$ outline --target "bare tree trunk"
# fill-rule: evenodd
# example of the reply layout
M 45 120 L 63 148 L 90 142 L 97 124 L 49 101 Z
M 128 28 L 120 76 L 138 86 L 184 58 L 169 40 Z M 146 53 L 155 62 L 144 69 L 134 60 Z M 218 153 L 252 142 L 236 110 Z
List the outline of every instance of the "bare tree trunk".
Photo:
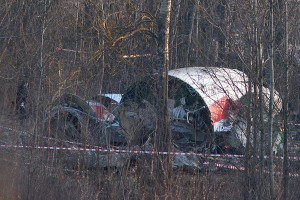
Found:
M 265 135 L 264 118 L 264 113 L 265 105 L 263 101 L 263 81 L 264 83 L 263 76 L 263 72 L 262 57 L 261 53 L 262 51 L 262 47 L 261 40 L 259 40 L 257 34 L 259 33 L 256 33 L 256 35 L 257 57 L 258 66 L 259 70 L 258 69 L 259 77 L 259 123 L 260 125 L 259 130 L 260 134 L 259 143 L 259 182 L 258 186 L 259 188 L 258 195 L 258 199 L 263 199 L 264 177 L 264 172 L 263 174 L 264 168 L 264 139 Z M 257 0 L 253 0 L 255 1 L 255 8 L 256 24 L 258 21 L 258 16 L 257 18 L 258 9 Z
M 169 118 L 167 105 L 168 95 L 168 80 L 169 58 L 169 45 L 170 23 L 170 19 L 172 0 L 163 0 L 160 4 L 160 12 L 158 22 L 158 55 L 157 66 L 159 78 L 157 88 L 158 92 L 157 101 L 157 107 L 158 125 L 156 134 L 155 138 L 156 147 L 160 150 L 170 150 L 171 146 L 171 135 Z M 163 163 L 162 169 L 165 173 L 164 184 L 167 190 L 167 199 L 169 199 L 171 194 L 171 181 L 168 179 L 171 177 L 172 165 L 170 156 L 166 156 L 164 161 L 165 165 Z
M 284 30 L 285 56 L 285 62 L 284 79 L 285 83 L 284 92 L 283 106 L 284 124 L 284 138 L 283 145 L 284 151 L 283 172 L 283 198 L 281 199 L 288 199 L 288 192 L 289 188 L 288 185 L 289 181 L 289 177 L 288 148 L 288 121 L 287 123 L 288 117 L 288 89 L 289 91 L 288 82 L 288 71 L 289 67 L 288 56 L 288 43 L 289 39 L 288 32 L 288 2 L 289 1 L 285 0 L 284 16 L 285 26 Z
M 257 199 L 258 195 L 259 188 L 257 183 L 258 183 L 257 169 L 254 167 L 258 165 L 258 150 L 259 142 L 258 144 L 259 122 L 259 118 L 254 116 L 256 114 L 254 113 L 259 113 L 259 72 L 260 59 L 259 52 L 259 46 L 257 19 L 257 0 L 253 0 L 251 8 L 252 8 L 254 15 L 253 14 L 252 31 L 252 39 L 254 42 L 251 46 L 251 70 L 250 68 L 252 80 L 250 79 L 253 83 L 253 98 L 251 99 L 251 103 L 253 106 L 251 110 L 252 110 L 251 117 L 253 125 L 250 127 L 253 127 L 250 131 L 253 138 L 252 140 L 253 142 L 252 147 L 253 145 L 252 152 L 250 161 L 251 172 L 250 170 L 251 182 L 251 188 L 253 192 L 249 194 L 251 194 L 251 198 L 253 199 Z
M 252 199 L 251 196 L 252 191 L 251 184 L 251 141 L 251 136 L 250 138 L 252 122 L 251 121 L 251 115 L 252 105 L 251 100 L 252 102 L 252 94 L 253 93 L 249 92 L 249 96 L 247 104 L 247 110 L 246 117 L 247 121 L 246 134 L 246 138 L 245 157 L 245 161 L 244 159 L 245 165 L 245 182 L 244 195 L 244 199 Z M 251 91 L 252 85 L 251 81 L 249 81 L 248 86 L 248 91 Z M 252 79 L 250 78 L 249 78 L 250 80 Z
M 263 93 L 262 89 L 263 83 L 262 69 L 261 50 L 261 42 L 258 35 L 258 5 L 257 0 L 253 0 L 254 22 L 253 30 L 254 32 L 254 48 L 255 65 L 257 74 L 256 75 L 257 79 L 256 80 L 259 85 L 255 85 L 255 98 L 256 102 L 253 104 L 256 105 L 254 113 L 255 112 L 259 113 L 259 118 L 254 119 L 254 145 L 254 151 L 253 155 L 254 159 L 254 165 L 257 165 L 257 156 L 259 151 L 259 176 L 257 179 L 256 188 L 257 199 L 263 199 L 263 188 L 264 184 L 263 183 L 264 179 L 263 176 L 264 150 L 263 151 L 264 145 L 264 126 L 263 128 L 264 120 L 264 112 Z M 260 138 L 257 138 L 257 133 L 260 133 Z M 257 92 L 257 87 L 258 89 L 258 95 Z
M 181 0 L 175 0 L 174 3 L 172 15 L 172 21 L 170 24 L 170 29 L 172 32 L 172 34 L 170 36 L 170 44 L 172 51 L 172 53 L 170 53 L 170 66 L 172 66 L 172 68 L 177 68 L 178 55 L 178 48 L 176 36 L 178 30 L 177 25 L 178 19 L 179 17 Z
M 274 177 L 274 172 L 273 165 L 274 167 L 273 158 L 273 150 L 272 146 L 273 142 L 273 119 L 274 99 L 274 0 L 269 0 L 270 15 L 269 18 L 270 33 L 269 38 L 269 60 L 270 58 L 269 65 L 270 83 L 269 87 L 270 91 L 269 106 L 269 114 L 268 112 L 269 118 L 268 130 L 269 136 L 268 144 L 269 152 L 269 168 L 270 188 L 270 199 L 275 199 Z
M 100 77 L 99 83 L 100 83 L 99 87 L 100 87 L 98 92 L 101 93 L 102 93 L 104 80 L 105 66 L 106 66 L 105 59 L 105 45 L 106 45 L 105 41 L 105 37 L 103 35 L 101 40 L 100 38 L 99 35 L 100 34 L 98 31 L 99 47 L 100 49 L 102 45 L 103 51 L 102 49 L 102 54 L 101 58 L 102 62 L 102 67 Z M 102 16 L 101 16 L 103 24 L 106 20 L 106 18 L 105 14 L 108 13 L 108 6 L 106 1 L 102 1 L 101 8 L 102 6 Z M 101 44 L 100 42 L 101 41 Z M 100 62 L 99 63 L 100 65 Z
M 259 161 L 259 188 L 258 199 L 263 199 L 264 178 L 264 172 L 263 174 L 264 168 L 264 139 L 265 135 L 264 118 L 264 110 L 265 106 L 263 100 L 263 66 L 261 62 L 261 56 L 258 52 L 260 64 L 259 65 L 259 110 L 260 132 L 260 136 Z M 261 46 L 259 41 L 258 48 L 260 51 Z
M 159 123 L 158 130 L 158 134 L 165 136 L 163 139 L 166 137 L 169 131 L 168 124 L 167 100 L 168 98 L 168 79 L 169 57 L 169 29 L 170 19 L 170 14 L 171 0 L 165 0 L 161 1 L 160 12 L 158 23 L 158 55 L 157 67 L 159 76 L 158 85 L 158 113 Z M 167 147 L 164 145 L 157 145 L 162 148 Z M 163 141 L 169 141 L 167 140 L 160 140 Z
M 192 40 L 192 35 L 194 26 L 194 22 L 196 11 L 196 7 L 199 3 L 199 0 L 195 0 L 194 3 L 194 5 L 192 5 L 191 14 L 191 16 L 188 22 L 187 21 L 189 29 L 188 30 L 188 34 L 187 47 L 185 59 L 186 59 L 185 66 L 188 67 L 190 63 L 189 64 L 190 56 L 190 52 Z

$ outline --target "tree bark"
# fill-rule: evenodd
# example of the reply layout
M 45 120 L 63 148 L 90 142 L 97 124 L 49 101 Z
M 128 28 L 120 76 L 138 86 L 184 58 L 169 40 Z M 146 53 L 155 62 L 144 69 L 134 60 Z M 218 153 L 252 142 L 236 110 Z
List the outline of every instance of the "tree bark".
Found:
M 288 117 L 288 93 L 289 89 L 288 82 L 288 73 L 289 69 L 288 54 L 288 44 L 289 40 L 288 31 L 288 2 L 289 1 L 285 0 L 284 15 L 285 26 L 284 31 L 284 40 L 285 46 L 284 44 L 285 50 L 284 48 L 285 54 L 285 62 L 284 79 L 285 83 L 284 92 L 283 106 L 284 122 L 284 136 L 283 147 L 284 151 L 283 170 L 283 198 L 281 199 L 288 199 L 288 194 L 289 186 L 288 188 L 289 178 L 289 173 L 288 152 L 288 121 L 287 123 Z
M 158 90 L 157 103 L 157 109 L 158 125 L 155 137 L 154 136 L 155 143 L 155 147 L 159 150 L 170 151 L 171 147 L 171 135 L 170 126 L 167 103 L 168 97 L 168 81 L 169 59 L 169 43 L 170 23 L 170 19 L 172 0 L 162 0 L 160 3 L 160 10 L 158 22 L 158 54 L 157 61 L 158 79 L 157 92 Z M 167 157 L 162 157 L 163 162 L 157 161 L 158 166 L 162 168 L 161 170 L 164 172 L 164 185 L 167 191 L 166 198 L 170 200 L 171 190 L 172 190 L 170 178 L 171 178 L 172 164 L 171 159 L 169 155 L 165 156 Z M 158 180 L 161 179 L 160 172 L 157 175 Z
M 268 112 L 269 118 L 268 130 L 269 136 L 268 144 L 269 158 L 269 170 L 270 190 L 270 199 L 275 199 L 274 177 L 274 172 L 273 165 L 274 167 L 273 158 L 273 150 L 272 146 L 273 142 L 273 119 L 274 99 L 274 0 L 269 0 L 269 7 L 270 11 L 269 15 L 269 33 L 270 31 L 269 40 L 269 60 L 270 58 L 269 65 L 270 83 L 269 88 L 270 92 L 269 105 L 269 114 Z
M 199 0 L 195 0 L 193 3 L 191 10 L 191 16 L 188 20 L 187 22 L 188 26 L 187 35 L 187 46 L 186 50 L 185 63 L 184 62 L 185 67 L 189 67 L 190 61 L 190 52 L 192 41 L 192 35 L 194 27 L 194 21 L 196 13 L 196 7 L 199 3 Z
M 176 68 L 177 68 L 178 58 L 178 51 L 179 53 L 177 46 L 178 48 L 177 40 L 176 38 L 178 29 L 177 25 L 178 19 L 179 17 L 181 0 L 175 0 L 173 6 L 172 17 L 172 21 L 170 24 L 170 29 L 172 32 L 172 34 L 170 34 L 170 44 L 172 51 L 172 53 L 170 53 L 170 67 L 171 65 L 173 69 Z
M 265 105 L 263 99 L 263 81 L 264 83 L 263 77 L 263 73 L 262 54 L 261 56 L 262 48 L 262 43 L 257 36 L 256 40 L 257 50 L 257 60 L 259 71 L 258 69 L 259 77 L 259 105 L 259 123 L 260 125 L 259 130 L 260 134 L 259 143 L 259 182 L 258 186 L 259 188 L 258 195 L 258 199 L 263 199 L 264 181 L 264 152 L 265 144 L 264 146 L 265 131 L 265 127 L 263 126 L 264 122 L 264 113 Z M 258 23 L 258 15 L 257 17 L 258 11 L 258 7 L 257 0 L 253 0 L 255 1 L 255 9 L 256 23 Z
M 158 123 L 157 137 L 162 140 L 158 140 L 157 148 L 162 148 L 166 147 L 167 138 L 170 131 L 168 127 L 169 122 L 168 121 L 167 103 L 168 95 L 168 80 L 169 58 L 169 36 L 170 14 L 171 0 L 165 0 L 161 1 L 160 10 L 160 15 L 158 21 L 158 51 L 157 64 L 158 76 L 159 76 L 157 88 L 158 94 L 157 99 Z

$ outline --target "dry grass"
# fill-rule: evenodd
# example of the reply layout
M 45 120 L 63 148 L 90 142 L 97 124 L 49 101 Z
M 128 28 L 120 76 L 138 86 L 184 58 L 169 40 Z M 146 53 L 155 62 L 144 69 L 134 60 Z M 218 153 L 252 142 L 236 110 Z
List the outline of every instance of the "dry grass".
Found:
M 129 163 L 127 166 L 117 169 L 105 169 L 98 167 L 91 169 L 85 167 L 85 156 L 81 154 L 76 171 L 66 167 L 69 154 L 66 152 L 59 153 L 51 151 L 16 149 L 7 149 L 1 148 L 0 155 L 0 199 L 90 199 L 205 199 L 209 200 L 214 199 L 219 200 L 224 199 L 244 199 L 243 193 L 245 181 L 243 171 L 232 171 L 221 169 L 215 171 L 189 172 L 182 170 L 171 171 L 167 173 L 156 163 L 156 157 L 146 157 L 138 160 L 134 165 Z M 20 138 L 17 133 L 1 129 L 0 134 L 2 144 L 6 142 L 16 143 L 20 142 Z M 290 199 L 299 199 L 300 195 L 298 191 L 299 179 L 292 179 L 290 182 Z M 276 187 L 279 199 L 281 191 L 281 179 L 277 177 L 277 183 Z M 264 196 L 268 196 L 268 182 L 266 177 L 264 189 Z M 21 127 L 16 123 L 7 123 L 17 129 Z
M 1 160 L 1 185 L 7 185 L 1 189 L 1 199 L 228 199 L 232 198 L 237 199 L 241 199 L 241 180 L 238 174 L 234 173 L 207 173 L 191 174 L 180 171 L 174 172 L 170 180 L 170 187 L 169 191 L 165 186 L 165 177 L 163 176 L 159 179 L 153 177 L 157 177 L 151 174 L 149 166 L 136 167 L 130 169 L 112 170 L 114 169 L 106 170 L 101 169 L 93 170 L 86 170 L 72 171 L 64 170 L 61 165 L 51 166 L 50 167 L 41 162 L 31 159 L 31 163 L 23 163 L 24 159 L 20 159 L 16 157 L 10 159 L 20 160 L 14 162 L 13 167 L 6 161 Z

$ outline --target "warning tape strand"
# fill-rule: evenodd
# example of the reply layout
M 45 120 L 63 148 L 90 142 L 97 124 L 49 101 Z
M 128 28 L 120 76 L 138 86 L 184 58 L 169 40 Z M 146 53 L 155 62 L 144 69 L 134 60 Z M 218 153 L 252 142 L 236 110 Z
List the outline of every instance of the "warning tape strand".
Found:
M 99 147 L 95 148 L 81 147 L 74 147 L 52 146 L 34 146 L 18 145 L 6 144 L 2 144 L 0 147 L 5 148 L 21 148 L 30 149 L 47 150 L 68 151 L 75 151 L 92 152 L 113 153 L 119 153 L 140 154 L 161 155 L 174 155 L 172 156 L 179 155 L 191 156 L 212 157 L 233 158 L 244 158 L 244 155 L 234 154 L 210 154 L 206 153 L 186 152 L 169 152 L 150 150 L 141 150 L 119 149 L 107 149 Z M 300 157 L 292 156 L 287 158 L 290 160 L 299 161 Z M 284 158 L 281 156 L 277 156 L 273 158 L 282 159 Z M 265 160 L 269 156 L 264 156 Z
M 98 148 L 74 147 L 70 147 L 48 146 L 38 146 L 16 145 L 5 145 L 1 144 L 0 147 L 5 148 L 23 148 L 27 149 L 48 150 L 54 150 L 75 151 L 93 152 L 110 153 L 123 153 L 136 154 L 165 155 L 193 155 L 207 157 L 218 157 L 237 158 L 241 158 L 245 157 L 243 155 L 217 154 L 207 154 L 191 152 L 169 152 L 149 151 L 135 150 L 113 149 L 105 149 L 100 147 Z M 206 166 L 211 164 L 219 168 L 224 168 L 233 170 L 237 170 L 244 171 L 246 167 L 220 163 L 203 162 Z M 290 178 L 291 177 L 299 177 L 300 175 L 300 174 L 294 173 L 289 173 Z M 276 175 L 282 176 L 284 174 L 280 172 L 276 172 Z M 299 159 L 299 157 L 290 157 L 290 159 L 300 160 Z M 265 173 L 267 173 L 266 170 Z
M 20 148 L 33 149 L 54 150 L 76 151 L 95 152 L 100 152 L 107 153 L 111 152 L 116 153 L 125 153 L 136 154 L 167 155 L 186 155 L 191 156 L 191 155 L 195 156 L 210 157 L 234 158 L 244 158 L 244 155 L 234 154 L 210 154 L 206 153 L 184 152 L 169 152 L 149 151 L 145 150 L 145 151 L 141 150 L 115 149 L 105 149 L 101 147 L 94 148 L 70 147 L 47 146 L 30 146 L 18 145 L 14 145 L 8 144 L 10 145 L 0 145 L 0 147 L 5 148 Z M 29 134 L 29 133 L 25 131 L 21 131 L 14 129 L 13 128 L 0 125 L 0 128 L 6 129 L 7 130 L 16 132 Z M 288 158 L 289 160 L 298 161 L 300 160 L 300 156 L 289 156 Z M 282 156 L 274 156 L 275 159 L 279 159 L 283 160 L 285 158 Z M 75 143 L 68 141 L 68 143 L 75 145 L 77 145 Z M 269 156 L 264 156 L 264 160 L 265 159 L 269 158 Z
M 148 150 L 142 150 L 112 149 L 106 149 L 99 147 L 95 148 L 79 147 L 73 147 L 53 146 L 32 146 L 20 145 L 16 145 L 8 144 L 10 145 L 4 144 L 6 145 L 1 144 L 0 147 L 5 148 L 19 148 L 32 149 L 57 150 L 74 151 L 95 152 L 102 152 L 107 153 L 105 152 L 120 153 L 141 154 L 149 154 L 153 155 L 157 154 L 158 155 L 186 155 L 191 156 L 191 155 L 195 156 L 212 157 L 216 157 L 237 158 L 242 158 L 245 156 L 243 155 L 221 154 L 209 154 L 205 153 L 185 152 L 170 152 L 158 151 L 152 150 L 154 151 Z
M 233 170 L 237 170 L 244 171 L 245 169 L 245 167 L 243 166 L 230 165 L 228 164 L 220 163 L 204 162 L 204 165 L 213 165 L 219 168 L 224 168 Z M 288 175 L 291 177 L 300 177 L 300 174 L 296 173 L 289 173 Z M 274 173 L 276 174 L 274 175 L 282 176 L 283 174 L 284 173 L 278 171 Z M 264 170 L 264 173 L 269 173 L 268 171 Z

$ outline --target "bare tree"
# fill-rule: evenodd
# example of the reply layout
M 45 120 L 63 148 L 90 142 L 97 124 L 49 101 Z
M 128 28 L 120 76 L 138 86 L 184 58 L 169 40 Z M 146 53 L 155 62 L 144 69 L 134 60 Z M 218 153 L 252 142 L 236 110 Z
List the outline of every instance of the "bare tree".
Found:
M 284 15 L 284 53 L 285 51 L 284 62 L 285 69 L 284 76 L 284 82 L 285 88 L 283 92 L 283 111 L 284 119 L 283 117 L 284 123 L 284 138 L 283 147 L 284 151 L 283 172 L 283 183 L 282 181 L 283 187 L 283 199 L 288 199 L 288 194 L 289 188 L 288 183 L 289 185 L 289 171 L 288 150 L 288 131 L 289 133 L 288 124 L 288 109 L 289 96 L 288 98 L 289 84 L 288 79 L 289 79 L 288 75 L 289 71 L 289 48 L 288 50 L 289 42 L 289 37 L 288 28 L 289 30 L 288 23 L 288 1 L 286 0 L 284 2 L 284 11 L 283 9 Z
M 166 1 L 161 1 L 160 6 L 160 11 L 158 21 L 158 49 L 157 64 L 157 68 L 159 76 L 158 86 L 158 114 L 160 121 L 158 125 L 158 134 L 163 136 L 161 141 L 170 142 L 169 129 L 169 125 L 167 105 L 168 93 L 168 81 L 169 59 L 169 45 L 170 23 L 170 16 L 171 6 L 172 0 L 164 0 Z M 165 144 L 163 144 L 160 148 L 165 147 Z M 157 137 L 160 138 L 160 136 Z
M 273 0 L 269 0 L 269 30 L 269 64 L 270 84 L 269 86 L 270 90 L 269 111 L 268 117 L 269 117 L 268 131 L 269 137 L 268 141 L 269 151 L 268 149 L 269 155 L 269 169 L 270 175 L 269 173 L 270 187 L 270 195 L 271 199 L 275 199 L 274 171 L 273 154 L 273 147 L 272 149 L 273 141 L 273 122 L 274 96 L 274 2 Z

